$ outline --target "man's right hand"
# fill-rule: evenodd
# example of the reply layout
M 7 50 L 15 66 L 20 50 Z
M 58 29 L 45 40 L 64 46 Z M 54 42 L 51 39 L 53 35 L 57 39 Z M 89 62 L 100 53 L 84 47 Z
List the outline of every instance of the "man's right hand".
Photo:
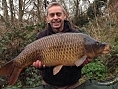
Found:
M 38 60 L 34 62 L 33 63 L 32 67 L 33 66 L 37 68 L 43 68 L 41 67 L 45 68 L 45 65 L 43 65 L 42 66 L 41 61 Z

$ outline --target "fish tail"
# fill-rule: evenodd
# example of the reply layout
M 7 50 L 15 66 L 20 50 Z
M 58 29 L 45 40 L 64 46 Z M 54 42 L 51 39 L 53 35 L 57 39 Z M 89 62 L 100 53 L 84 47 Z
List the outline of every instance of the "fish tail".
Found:
M 20 73 L 22 69 L 19 68 L 14 65 L 14 60 L 13 60 L 9 62 L 0 68 L 0 76 L 8 76 L 9 77 L 9 81 L 8 79 L 9 82 L 9 85 L 14 85 L 17 80 Z
M 0 68 L 0 76 L 10 76 L 10 75 L 12 72 L 14 68 L 13 63 L 13 61 L 11 61 L 7 63 Z
M 9 78 L 9 85 L 11 85 L 11 86 L 15 84 L 21 71 L 22 71 L 22 69 L 16 68 L 15 67 Z

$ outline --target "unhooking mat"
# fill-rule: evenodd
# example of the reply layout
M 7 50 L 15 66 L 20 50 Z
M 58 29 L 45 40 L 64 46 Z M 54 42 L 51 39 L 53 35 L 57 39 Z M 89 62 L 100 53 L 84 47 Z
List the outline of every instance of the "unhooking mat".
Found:
M 96 81 L 98 80 L 89 79 L 87 80 L 79 86 L 73 89 L 118 89 L 118 77 L 115 77 L 115 78 L 109 81 L 101 82 Z M 45 85 L 40 85 L 42 86 L 32 88 L 28 87 L 29 88 L 15 88 L 18 89 L 55 89 L 57 88 L 52 88 L 54 87 L 48 85 L 44 86 Z M 11 88 L 4 88 L 7 89 L 13 89 Z M 68 89 L 67 87 L 66 89 Z

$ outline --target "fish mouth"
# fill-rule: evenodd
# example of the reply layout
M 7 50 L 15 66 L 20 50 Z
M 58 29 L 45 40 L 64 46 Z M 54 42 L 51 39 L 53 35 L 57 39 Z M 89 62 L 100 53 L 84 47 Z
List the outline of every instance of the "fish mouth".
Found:
M 107 44 L 104 49 L 102 53 L 105 54 L 109 53 L 110 49 L 109 45 Z

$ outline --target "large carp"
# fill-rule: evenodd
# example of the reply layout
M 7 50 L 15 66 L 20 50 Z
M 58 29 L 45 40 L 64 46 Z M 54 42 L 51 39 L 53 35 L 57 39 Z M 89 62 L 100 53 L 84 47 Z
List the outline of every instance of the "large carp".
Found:
M 37 60 L 40 60 L 43 65 L 48 66 L 56 66 L 53 71 L 53 73 L 54 75 L 58 73 L 62 67 L 63 66 L 75 66 L 73 65 L 79 66 L 85 61 L 87 57 L 92 58 L 93 58 L 99 55 L 99 54 L 108 53 L 109 51 L 109 45 L 105 43 L 100 42 L 85 34 L 81 33 L 59 33 L 57 34 L 56 34 L 44 37 L 33 42 L 26 46 L 24 50 L 15 58 L 0 68 L 0 76 L 9 76 L 9 85 L 14 85 L 17 80 L 20 73 L 22 69 L 30 65 Z

